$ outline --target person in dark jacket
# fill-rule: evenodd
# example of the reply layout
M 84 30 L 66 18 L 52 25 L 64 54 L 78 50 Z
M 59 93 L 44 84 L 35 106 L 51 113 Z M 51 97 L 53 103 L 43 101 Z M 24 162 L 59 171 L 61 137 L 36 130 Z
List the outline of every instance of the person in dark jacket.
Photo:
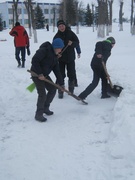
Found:
M 75 72 L 75 49 L 79 44 L 79 40 L 75 33 L 67 27 L 64 21 L 63 20 L 59 20 L 57 23 L 58 31 L 54 37 L 53 39 L 57 38 L 61 38 L 64 42 L 65 47 L 68 46 L 64 52 L 63 51 L 62 56 L 59 60 L 59 64 L 60 70 L 64 81 L 66 72 L 67 69 L 68 83 L 68 87 L 70 92 L 72 93 L 74 92 L 74 88 Z M 63 98 L 63 93 L 62 91 L 58 91 L 59 98 Z
M 84 99 L 96 88 L 98 84 L 100 79 L 101 79 L 102 83 L 102 87 L 101 98 L 107 98 L 111 97 L 107 94 L 107 80 L 105 72 L 103 68 L 102 61 L 106 64 L 106 63 L 108 59 L 111 54 L 111 51 L 113 47 L 116 42 L 114 38 L 112 37 L 108 37 L 106 40 L 102 41 L 96 43 L 95 52 L 91 62 L 91 67 L 93 71 L 93 80 L 91 84 L 89 84 L 87 88 L 81 93 L 80 93 L 79 97 L 82 99 Z
M 53 40 L 52 45 L 50 42 L 46 42 L 42 44 L 36 52 L 32 59 L 32 62 L 31 71 L 35 72 L 38 76 L 39 77 L 36 77 L 32 76 L 32 80 L 33 80 L 36 86 L 38 95 L 37 105 L 37 109 L 35 114 L 35 118 L 37 121 L 44 122 L 47 120 L 43 115 L 44 112 L 47 115 L 51 115 L 54 113 L 53 112 L 49 110 L 50 104 L 53 100 L 54 97 L 56 93 L 56 87 L 44 81 L 45 79 L 46 78 L 51 81 L 52 81 L 51 77 L 49 75 L 51 72 L 52 70 L 55 75 L 57 79 L 57 83 L 63 87 L 64 83 L 61 74 L 58 63 L 58 58 L 61 57 L 60 53 L 64 45 L 63 41 L 59 38 L 57 38 Z M 46 89 L 49 92 L 47 93 L 46 94 Z
M 46 28 L 46 30 L 49 31 L 49 25 L 47 23 Z
M 18 67 L 20 67 L 21 65 L 21 61 L 22 59 L 22 68 L 26 67 L 25 66 L 25 63 L 26 49 L 27 48 L 28 55 L 30 55 L 29 44 L 30 46 L 29 42 L 29 38 L 27 32 L 23 26 L 21 26 L 19 22 L 16 22 L 15 25 L 9 33 L 10 35 L 14 37 L 15 54 L 16 59 L 18 63 Z M 20 57 L 20 52 L 21 54 L 21 59 Z

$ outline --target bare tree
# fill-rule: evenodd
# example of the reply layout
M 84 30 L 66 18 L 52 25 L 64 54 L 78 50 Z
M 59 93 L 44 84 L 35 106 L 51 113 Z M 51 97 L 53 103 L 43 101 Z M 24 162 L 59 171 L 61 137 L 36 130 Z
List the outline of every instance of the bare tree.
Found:
M 133 6 L 134 0 L 131 0 L 131 17 L 130 21 L 131 27 L 131 33 L 132 31 L 133 20 L 134 8 L 134 4 Z
M 32 32 L 31 21 L 31 16 L 30 5 L 31 1 L 29 0 L 28 0 L 24 1 L 24 2 L 27 12 L 28 16 L 28 20 L 29 32 L 29 36 L 32 36 Z
M 67 24 L 71 25 L 75 25 L 76 21 L 76 2 L 78 2 L 78 0 L 61 0 L 60 14 L 60 18 L 64 20 L 66 23 Z
M 135 0 L 131 0 L 131 34 L 134 35 L 135 35 L 135 11 L 134 13 L 135 5 Z
M 93 23 L 92 22 L 93 31 L 94 33 L 94 4 L 92 2 L 92 21 Z
M 106 12 L 105 17 L 106 31 L 106 35 L 109 36 L 109 16 L 108 12 L 109 14 L 108 9 L 108 0 L 106 0 L 105 4 L 105 8 Z
M 99 12 L 98 19 L 98 27 L 97 36 L 99 37 L 103 37 L 101 38 L 105 37 L 105 26 L 107 19 L 107 8 L 106 10 L 107 5 L 105 4 L 107 4 L 107 0 L 97 0 L 98 4 L 98 14 Z
M 123 4 L 124 4 L 123 0 L 119 0 L 120 4 L 119 17 L 119 31 L 123 31 L 123 14 L 124 16 L 123 9 Z
M 18 4 L 19 0 L 15 0 L 17 1 L 13 0 L 12 10 L 13 12 L 13 27 L 16 21 L 17 23 L 19 15 L 18 12 Z
M 112 11 L 113 13 L 112 9 L 113 1 L 115 0 L 108 0 L 109 8 L 109 32 L 112 32 Z
M 63 0 L 63 19 L 66 23 L 67 17 L 67 0 Z
M 37 37 L 36 24 L 34 14 L 34 7 L 31 0 L 29 0 L 30 9 L 31 15 L 31 19 L 33 31 L 34 37 L 34 43 L 37 43 L 38 42 Z
M 76 15 L 76 34 L 79 34 L 79 20 L 78 7 L 78 1 L 77 0 L 75 1 Z
M 55 32 L 55 27 L 56 15 L 56 7 L 54 5 L 53 10 L 53 32 Z

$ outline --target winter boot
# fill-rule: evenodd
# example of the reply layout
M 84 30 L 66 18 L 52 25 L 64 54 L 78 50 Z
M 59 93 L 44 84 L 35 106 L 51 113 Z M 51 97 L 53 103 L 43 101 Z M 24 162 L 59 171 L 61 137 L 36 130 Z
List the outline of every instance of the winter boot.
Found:
M 63 99 L 64 93 L 64 92 L 59 89 L 58 90 L 58 97 L 59 99 Z
M 20 67 L 21 65 L 21 64 L 20 60 L 16 61 L 18 62 L 18 66 L 16 67 Z
M 68 88 L 71 93 L 74 93 L 74 81 L 68 81 Z
M 25 66 L 25 61 L 22 61 L 22 68 L 26 67 Z
M 74 84 L 75 87 L 78 87 L 78 83 L 77 79 L 75 79 Z
M 49 110 L 49 107 L 45 107 L 44 112 L 46 115 L 53 115 L 54 113 L 54 112 Z
M 35 120 L 36 120 L 40 122 L 46 122 L 48 120 L 42 115 L 35 115 Z
M 110 98 L 111 96 L 107 94 L 102 94 L 101 99 Z

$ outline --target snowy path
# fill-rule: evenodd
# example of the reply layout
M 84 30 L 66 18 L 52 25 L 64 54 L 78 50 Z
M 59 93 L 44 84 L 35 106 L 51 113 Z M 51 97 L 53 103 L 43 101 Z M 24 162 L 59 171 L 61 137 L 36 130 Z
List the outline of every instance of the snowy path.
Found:
M 0 124 L 2 128 L 1 135 L 1 150 L 2 164 L 0 170 L 2 172 L 1 176 L 6 178 L 3 180 L 8 180 L 10 176 L 11 180 L 25 179 L 28 180 L 35 179 L 44 180 L 42 179 L 53 180 L 54 178 L 61 180 L 67 180 L 71 179 L 82 180 L 85 175 L 85 180 L 90 179 L 101 179 L 108 180 L 108 174 L 110 170 L 107 157 L 108 154 L 107 149 L 107 145 L 114 107 L 116 102 L 116 98 L 102 100 L 96 95 L 89 99 L 89 105 L 82 105 L 82 104 L 66 94 L 63 100 L 58 99 L 56 95 L 52 108 L 55 112 L 54 116 L 48 118 L 48 122 L 44 123 L 44 124 L 36 122 L 33 117 L 35 108 L 36 97 L 37 95 L 35 90 L 32 94 L 25 90 L 27 82 L 32 82 L 25 78 L 27 75 L 24 69 L 13 69 L 9 71 L 11 75 L 9 81 L 8 78 L 9 70 L 5 78 L 7 84 L 13 83 L 12 84 L 13 89 L 9 89 L 11 94 L 7 94 L 7 97 L 2 97 L 2 99 L 6 98 L 8 100 L 6 106 L 6 114 L 4 113 L 2 117 L 3 121 Z M 16 78 L 16 71 L 21 72 Z M 6 85 L 4 91 L 9 90 Z M 21 77 L 23 73 L 24 76 L 23 81 Z M 13 164 L 9 164 L 11 160 Z M 44 173 L 41 176 L 40 172 Z M 35 170 L 33 175 L 33 170 Z M 20 88 L 24 87 L 24 89 Z
M 47 123 L 39 123 L 34 120 L 34 114 L 36 106 L 37 95 L 36 91 L 30 93 L 25 89 L 32 82 L 27 71 L 30 67 L 31 57 L 27 57 L 26 69 L 16 68 L 16 63 L 14 59 L 14 54 L 13 39 L 7 35 L 7 31 L 2 32 L 2 37 L 8 40 L 0 43 L 1 47 L 0 61 L 1 73 L 1 77 L 0 90 L 1 94 L 0 103 L 0 180 L 90 180 L 135 180 L 135 122 L 135 113 L 134 109 L 135 105 L 135 92 L 134 79 L 135 75 L 134 70 L 135 65 L 134 60 L 134 39 L 130 36 L 129 32 L 114 32 L 117 42 L 116 46 L 108 63 L 108 69 L 111 75 L 112 79 L 116 84 L 121 83 L 124 89 L 119 99 L 114 98 L 103 100 L 100 99 L 100 84 L 97 88 L 87 99 L 89 105 L 82 105 L 82 104 L 66 94 L 63 100 L 58 99 L 57 94 L 50 108 L 56 113 L 48 119 Z M 97 40 L 96 33 L 92 34 L 89 28 L 82 28 L 79 36 L 83 50 L 81 59 L 77 60 L 76 66 L 79 83 L 79 87 L 74 90 L 77 95 L 89 84 L 92 79 L 92 72 L 89 66 L 90 61 L 94 51 L 94 45 Z M 39 39 L 41 43 L 44 36 L 46 40 L 51 40 L 53 33 L 50 32 L 46 35 L 44 31 L 38 31 Z M 39 44 L 34 44 L 31 39 L 31 43 L 32 55 L 39 46 Z M 84 37 L 85 34 L 91 34 L 91 36 Z M 125 37 L 126 39 L 128 43 L 125 43 Z M 86 37 L 88 42 L 86 44 Z

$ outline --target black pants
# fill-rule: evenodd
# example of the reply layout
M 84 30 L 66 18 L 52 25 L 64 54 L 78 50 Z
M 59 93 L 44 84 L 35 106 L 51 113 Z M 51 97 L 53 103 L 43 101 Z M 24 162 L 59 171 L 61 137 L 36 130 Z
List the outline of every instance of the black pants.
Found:
M 16 47 L 15 50 L 15 56 L 17 61 L 20 62 L 20 60 L 22 60 L 23 63 L 25 60 L 26 52 L 26 48 L 24 47 Z M 20 52 L 21 54 L 21 58 L 20 57 Z
M 59 64 L 60 69 L 62 77 L 63 77 L 63 81 L 65 79 L 66 75 L 66 69 L 67 71 L 67 75 L 69 79 L 70 82 L 73 82 L 75 79 L 75 61 L 70 61 L 72 62 L 67 63 L 60 61 Z
M 45 109 L 48 108 L 49 108 L 50 104 L 53 100 L 56 93 L 56 88 L 52 85 L 44 81 L 40 80 L 36 77 L 32 77 L 32 79 L 34 82 L 36 86 L 37 92 L 38 93 L 37 106 L 36 115 L 42 116 L 44 112 Z M 48 75 L 47 79 L 51 81 L 52 81 L 50 77 Z M 48 92 L 45 91 L 47 90 Z
M 80 98 L 85 99 L 97 86 L 99 82 L 100 78 L 101 78 L 102 87 L 101 92 L 102 90 L 102 95 L 106 94 L 107 92 L 107 79 L 103 68 L 93 68 L 95 67 L 92 68 L 93 72 L 93 79 L 92 83 L 88 85 L 86 89 L 79 95 Z

